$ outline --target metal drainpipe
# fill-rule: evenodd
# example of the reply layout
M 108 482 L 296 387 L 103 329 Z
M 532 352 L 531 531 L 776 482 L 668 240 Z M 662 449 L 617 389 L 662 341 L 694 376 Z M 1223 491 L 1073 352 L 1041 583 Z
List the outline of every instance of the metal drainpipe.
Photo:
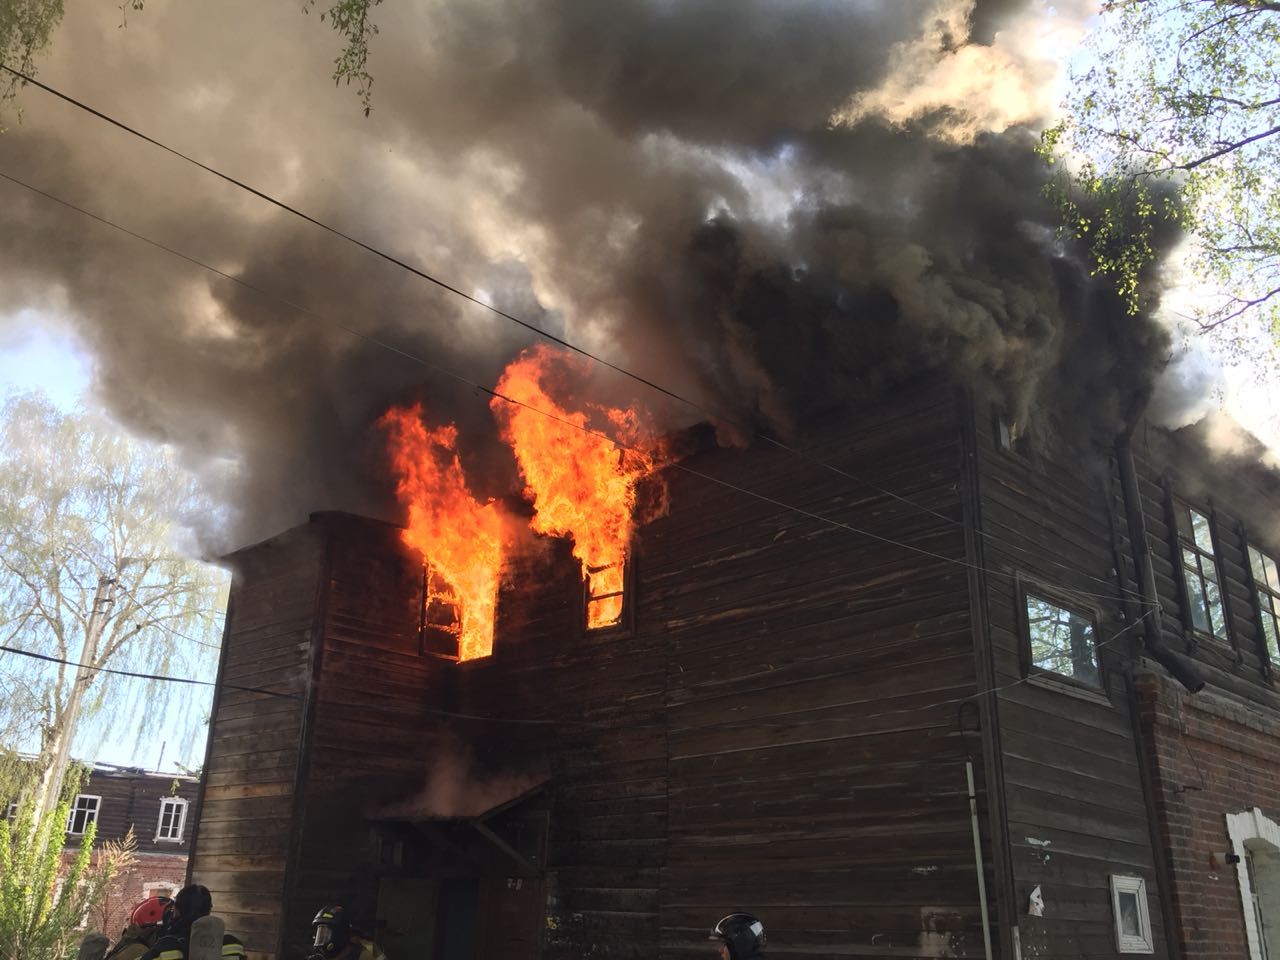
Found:
M 977 801 L 972 760 L 966 760 L 965 765 L 974 849 L 974 853 L 981 913 L 985 960 L 993 960 L 993 951 L 990 930 L 989 910 L 985 880 L 985 871 L 981 848 L 980 832 L 977 809 Z

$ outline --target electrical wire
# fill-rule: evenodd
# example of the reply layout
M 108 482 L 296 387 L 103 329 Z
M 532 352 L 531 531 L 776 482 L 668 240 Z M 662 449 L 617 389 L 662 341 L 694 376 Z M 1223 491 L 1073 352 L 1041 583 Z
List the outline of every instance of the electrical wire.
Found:
M 425 280 L 569 350 L 608 368 L 710 417 L 715 416 L 699 404 L 660 384 L 503 310 L 381 249 L 294 207 L 265 192 L 187 154 L 27 74 L 0 63 L 0 68 L 19 80 L 63 101 L 270 204 Z M 936 511 L 856 477 L 825 461 L 812 457 L 793 447 L 758 431 L 752 430 L 754 436 L 785 451 L 939 517 Z M 1050 558 L 1039 557 L 1054 565 L 1090 580 L 1107 584 L 1114 591 L 1105 594 L 1071 591 L 1081 597 L 1113 597 L 1116 589 L 1130 594 L 1130 598 L 1140 604 L 1152 603 L 1127 588 L 1079 571 L 1069 565 Z M 193 260 L 190 261 L 225 277 L 221 272 Z M 349 328 L 342 328 L 357 336 L 365 336 Z M 174 254 L 188 260 L 188 256 L 169 250 Z M 942 517 L 952 523 L 962 523 L 951 518 Z M 980 536 L 989 537 L 989 532 L 979 531 Z M 404 353 L 384 343 L 377 344 Z M 1021 549 L 1013 545 L 1006 545 L 1013 551 Z
M 373 336 L 363 333 L 259 286 L 215 268 L 193 257 L 29 184 L 13 175 L 0 171 L 1 178 L 109 227 L 290 308 L 465 385 L 487 396 L 508 404 L 523 408 L 573 429 L 606 441 L 621 450 L 643 456 L 645 452 L 584 424 L 576 423 L 552 412 L 506 395 L 454 371 L 431 362 Z M 1016 580 L 1018 574 L 993 569 L 967 560 L 938 553 L 863 529 L 749 489 L 675 461 L 670 468 L 806 518 L 861 536 L 996 578 Z M 1099 594 L 1059 587 L 1064 592 L 1078 596 L 1114 598 L 1115 593 Z M 1145 606 L 1153 606 L 1152 601 L 1140 600 Z

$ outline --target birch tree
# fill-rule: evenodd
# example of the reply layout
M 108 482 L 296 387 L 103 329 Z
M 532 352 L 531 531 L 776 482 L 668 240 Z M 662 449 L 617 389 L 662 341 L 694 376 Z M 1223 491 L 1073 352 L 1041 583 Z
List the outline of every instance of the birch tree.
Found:
M 1178 219 L 1191 239 L 1189 263 L 1198 279 L 1220 294 L 1203 299 L 1194 318 L 1205 331 L 1243 318 L 1269 325 L 1273 336 L 1280 335 L 1280 74 L 1280 3 L 1275 0 L 1104 0 L 1099 23 L 1073 76 L 1065 121 L 1044 133 L 1045 154 L 1071 171 L 1059 196 L 1067 228 L 1091 247 L 1097 270 L 1110 276 L 1136 310 L 1140 274 L 1153 259 L 1152 236 L 1162 218 Z M 1120 207 L 1140 212 L 1138 222 L 1112 215 Z M 1078 203 L 1073 188 L 1082 188 L 1090 203 Z
M 53 809 L 80 720 L 93 716 L 95 731 L 105 734 L 114 725 L 140 719 L 159 728 L 174 692 L 170 683 L 152 682 L 141 702 L 127 696 L 130 686 L 103 670 L 115 669 L 156 675 L 214 673 L 225 582 L 223 571 L 193 559 L 183 539 L 187 521 L 210 508 L 193 480 L 165 450 L 146 446 L 87 414 L 63 414 L 38 395 L 10 399 L 0 415 L 0 647 L 0 673 L 19 694 L 6 719 L 11 727 L 25 722 L 38 752 L 38 808 L 43 813 Z

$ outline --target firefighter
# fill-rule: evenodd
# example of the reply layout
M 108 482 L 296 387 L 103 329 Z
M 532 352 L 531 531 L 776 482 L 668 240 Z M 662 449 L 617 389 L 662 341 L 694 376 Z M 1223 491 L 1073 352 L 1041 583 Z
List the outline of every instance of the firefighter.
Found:
M 208 889 L 201 885 L 192 884 L 179 891 L 166 909 L 162 929 L 162 935 L 152 948 L 143 956 L 142 960 L 188 960 L 191 927 L 200 918 L 210 915 L 212 908 L 212 898 Z M 230 960 L 245 960 L 245 951 L 243 944 L 234 936 L 226 934 L 223 939 L 221 956 Z
M 314 929 L 313 951 L 309 960 L 386 960 L 385 956 L 376 945 L 362 937 L 354 930 L 346 910 L 340 905 L 322 907 L 311 923 Z
M 722 918 L 713 929 L 708 939 L 717 943 L 721 960 L 765 960 L 764 950 L 767 940 L 762 923 L 754 916 L 744 913 L 735 913 Z
M 172 900 L 163 896 L 151 896 L 138 903 L 131 912 L 129 922 L 116 943 L 106 954 L 104 960 L 140 960 L 156 943 L 161 935 L 165 913 Z

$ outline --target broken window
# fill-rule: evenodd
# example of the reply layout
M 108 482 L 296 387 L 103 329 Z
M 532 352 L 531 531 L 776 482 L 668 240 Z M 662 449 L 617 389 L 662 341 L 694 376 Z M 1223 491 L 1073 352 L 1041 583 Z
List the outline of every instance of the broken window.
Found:
M 1209 517 L 1199 511 L 1181 502 L 1175 502 L 1175 510 L 1180 564 L 1182 568 L 1189 617 L 1194 630 L 1225 640 L 1227 635 L 1220 582 Z
M 587 568 L 585 581 L 586 603 L 586 624 L 588 631 L 620 626 L 623 622 L 628 562 L 624 561 L 613 564 Z
M 1096 644 L 1096 632 L 1092 618 L 1065 608 L 1028 592 L 1025 599 L 1026 625 L 1029 648 L 1029 662 L 1032 670 L 1053 673 L 1093 687 L 1101 687 L 1102 683 Z
M 75 836 L 83 835 L 91 824 L 96 823 L 101 803 L 101 796 L 78 794 L 75 798 L 68 815 L 66 830 L 68 834 Z
M 422 601 L 420 611 L 419 644 L 421 652 L 453 659 L 459 659 L 461 635 L 460 599 L 455 591 L 428 562 L 422 566 Z
M 1273 665 L 1280 666 L 1280 573 L 1274 558 L 1249 545 L 1248 552 L 1250 569 L 1255 590 L 1256 603 L 1268 657 Z

